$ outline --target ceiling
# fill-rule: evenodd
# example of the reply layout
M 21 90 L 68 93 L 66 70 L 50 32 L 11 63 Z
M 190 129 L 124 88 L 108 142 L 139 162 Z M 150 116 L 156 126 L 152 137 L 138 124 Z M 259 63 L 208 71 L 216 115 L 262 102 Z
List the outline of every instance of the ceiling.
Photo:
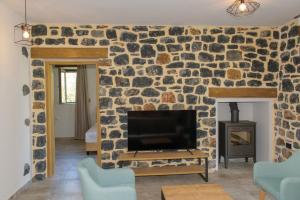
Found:
M 248 26 L 280 25 L 290 20 L 300 13 L 300 0 L 256 0 L 262 4 L 258 11 L 250 16 L 239 18 L 233 17 L 226 13 L 226 8 L 235 0 L 27 0 L 28 4 L 28 14 L 29 20 L 33 23 L 63 23 L 86 24 L 114 24 L 121 25 L 125 24 L 146 25 L 220 25 L 241 25 Z M 4 2 L 10 7 L 18 13 L 24 15 L 24 0 L 0 0 Z

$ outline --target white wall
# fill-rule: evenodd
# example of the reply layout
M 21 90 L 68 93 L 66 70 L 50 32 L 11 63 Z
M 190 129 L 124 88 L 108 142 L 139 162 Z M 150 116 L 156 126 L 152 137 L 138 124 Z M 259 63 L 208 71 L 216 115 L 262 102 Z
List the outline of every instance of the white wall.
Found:
M 58 69 L 54 67 L 54 97 L 55 101 L 54 105 L 55 125 L 54 123 L 55 129 L 55 137 L 57 138 L 61 138 L 74 137 L 75 135 L 75 104 L 59 104 L 59 88 L 58 73 Z M 89 106 L 91 125 L 95 124 L 96 118 L 96 70 L 95 65 L 88 65 L 87 68 L 88 89 L 89 101 Z
M 256 143 L 257 161 L 271 161 L 272 159 L 273 136 L 272 132 L 273 116 L 272 114 L 273 104 L 272 102 L 256 102 L 253 111 L 253 119 L 256 123 L 257 134 L 256 135 Z
M 54 127 L 55 137 L 74 137 L 75 131 L 75 105 L 73 104 L 59 104 L 59 83 L 58 68 L 54 68 L 54 74 L 53 72 L 54 78 Z
M 24 164 L 27 163 L 31 165 L 31 133 L 30 128 L 25 126 L 24 122 L 25 118 L 31 118 L 30 109 L 30 95 L 24 97 L 22 93 L 22 88 L 23 84 L 29 84 L 30 74 L 29 61 L 21 53 L 21 47 L 14 46 L 13 39 L 13 26 L 21 22 L 23 19 L 10 10 L 4 3 L 0 1 L 0 93 L 1 95 L 0 102 L 0 158 L 1 162 L 0 167 L 0 200 L 6 200 L 31 179 L 31 173 L 23 177 Z
M 254 107 L 253 103 L 248 103 L 249 102 L 245 103 L 238 103 L 239 113 L 239 119 L 242 120 L 253 120 L 253 107 Z M 230 110 L 229 103 L 219 103 L 218 107 L 219 115 L 219 120 L 222 121 L 230 121 L 231 119 L 231 114 Z

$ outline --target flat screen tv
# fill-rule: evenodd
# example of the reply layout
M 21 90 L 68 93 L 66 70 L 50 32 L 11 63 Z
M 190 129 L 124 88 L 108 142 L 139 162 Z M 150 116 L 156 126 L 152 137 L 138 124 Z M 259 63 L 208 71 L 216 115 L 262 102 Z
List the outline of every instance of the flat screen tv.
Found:
M 196 111 L 192 110 L 177 110 L 175 111 L 128 111 L 128 151 L 135 151 L 158 150 L 163 150 L 196 149 Z

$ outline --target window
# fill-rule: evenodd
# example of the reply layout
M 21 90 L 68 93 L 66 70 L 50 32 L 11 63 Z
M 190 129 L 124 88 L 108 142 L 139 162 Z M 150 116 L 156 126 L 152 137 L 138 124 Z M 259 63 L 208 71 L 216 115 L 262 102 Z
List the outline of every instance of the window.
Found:
M 61 104 L 71 103 L 75 103 L 76 101 L 76 82 L 77 72 L 76 68 L 68 67 L 60 67 L 59 70 L 59 98 Z

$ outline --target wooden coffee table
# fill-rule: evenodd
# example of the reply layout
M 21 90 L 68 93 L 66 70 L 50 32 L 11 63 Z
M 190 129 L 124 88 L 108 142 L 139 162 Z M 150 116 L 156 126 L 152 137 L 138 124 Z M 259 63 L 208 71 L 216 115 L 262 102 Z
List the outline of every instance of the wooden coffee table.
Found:
M 187 185 L 167 186 L 163 186 L 162 189 L 161 193 L 162 197 L 162 200 L 233 200 L 230 196 L 230 195 L 225 192 L 222 186 L 215 184 L 198 184 L 194 185 Z

